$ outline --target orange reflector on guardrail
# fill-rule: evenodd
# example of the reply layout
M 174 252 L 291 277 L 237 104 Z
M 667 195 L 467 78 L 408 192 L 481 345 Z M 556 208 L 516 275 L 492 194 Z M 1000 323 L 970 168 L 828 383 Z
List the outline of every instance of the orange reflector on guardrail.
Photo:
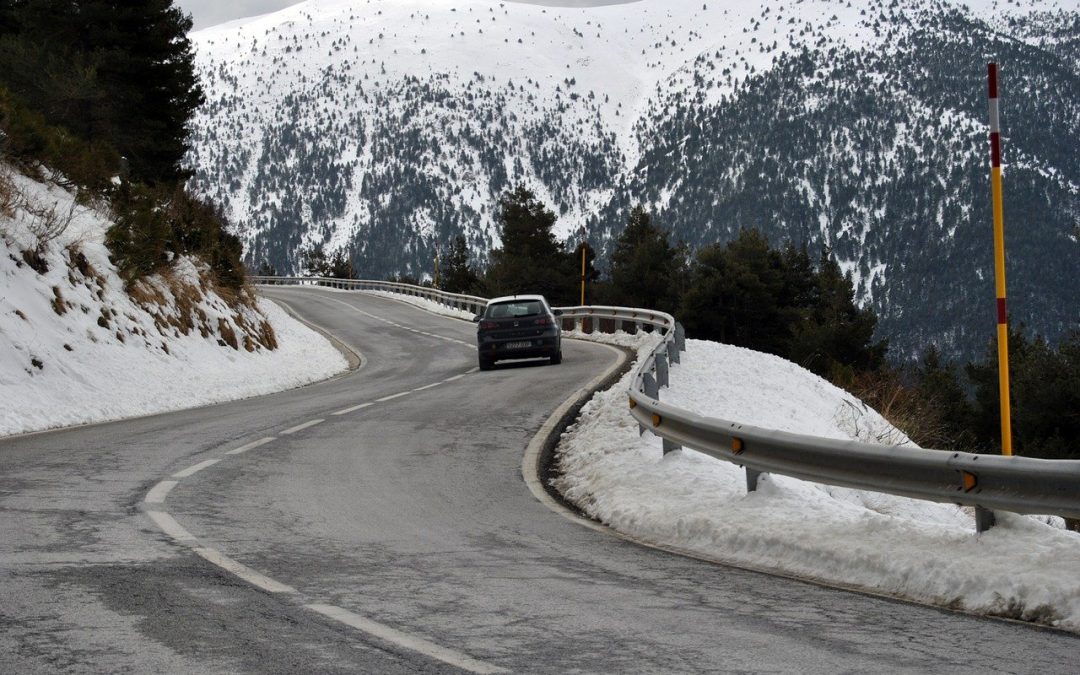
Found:
M 963 484 L 965 492 L 969 492 L 977 486 L 977 476 L 967 471 L 961 471 Z
M 655 427 L 656 426 L 660 426 L 662 419 L 660 415 L 654 413 L 652 416 L 652 421 Z
M 739 438 L 733 436 L 731 443 L 731 447 L 734 454 L 741 454 L 743 450 L 743 441 Z
M 630 398 L 629 401 L 629 407 L 632 409 L 636 407 L 637 405 L 636 401 L 632 398 Z

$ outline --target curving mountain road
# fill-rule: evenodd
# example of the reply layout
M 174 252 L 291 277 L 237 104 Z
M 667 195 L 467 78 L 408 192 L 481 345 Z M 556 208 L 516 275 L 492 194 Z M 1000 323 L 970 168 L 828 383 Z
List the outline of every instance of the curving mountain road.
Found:
M 472 324 L 436 316 L 387 298 L 317 289 L 275 288 L 264 291 L 363 354 L 361 368 L 327 382 L 267 397 L 134 420 L 0 440 L 0 672 L 584 672 L 839 671 L 1074 672 L 1080 639 L 1059 633 L 970 617 L 699 562 L 646 548 L 582 527 L 536 501 L 521 475 L 522 452 L 558 404 L 617 361 L 615 352 L 604 346 L 566 340 L 564 364 L 501 367 L 492 372 L 476 373 Z

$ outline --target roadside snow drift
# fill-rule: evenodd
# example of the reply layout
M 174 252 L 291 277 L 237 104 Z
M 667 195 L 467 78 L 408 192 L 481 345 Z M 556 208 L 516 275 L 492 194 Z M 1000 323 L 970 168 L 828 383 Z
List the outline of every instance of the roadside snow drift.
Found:
M 562 475 L 554 483 L 565 497 L 591 516 L 627 535 L 723 562 L 980 613 L 1029 620 L 1080 632 L 1080 534 L 1063 530 L 1061 520 L 998 513 L 998 526 L 976 536 L 972 512 L 961 507 L 805 482 L 778 475 L 762 475 L 757 492 L 747 494 L 743 469 L 686 448 L 663 457 L 660 439 L 647 432 L 642 437 L 627 410 L 628 375 L 608 391 L 597 394 L 584 408 L 578 421 L 566 431 L 556 452 Z M 839 439 L 910 441 L 857 399 L 798 366 L 774 356 L 710 342 L 689 340 L 681 363 L 671 369 L 671 388 L 660 391 L 663 401 L 701 414 L 762 427 Z
M 108 256 L 103 237 L 110 224 L 101 210 L 79 206 L 67 191 L 30 180 L 0 164 L 0 181 L 9 197 L 6 212 L 0 211 L 0 436 L 167 411 L 265 394 L 320 380 L 347 368 L 345 360 L 324 338 L 286 315 L 279 307 L 244 290 L 229 302 L 206 284 L 202 263 L 182 257 L 166 275 L 155 275 L 138 284 L 129 296 Z M 46 219 L 62 226 L 52 241 L 40 242 Z M 23 253 L 29 250 L 42 251 L 32 266 Z

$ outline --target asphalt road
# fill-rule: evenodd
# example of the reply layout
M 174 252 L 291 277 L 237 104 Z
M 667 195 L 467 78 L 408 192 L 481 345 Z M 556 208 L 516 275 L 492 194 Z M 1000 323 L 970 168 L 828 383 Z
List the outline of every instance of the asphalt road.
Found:
M 314 289 L 266 290 L 352 347 L 365 358 L 359 370 L 326 382 L 267 397 L 134 420 L 0 440 L 0 672 L 251 672 L 728 672 L 1075 672 L 1080 658 L 1080 638 L 851 593 L 677 557 L 584 528 L 538 503 L 521 478 L 522 452 L 555 407 L 617 358 L 608 347 L 565 341 L 563 365 L 511 366 L 475 373 L 474 326 L 379 297 Z

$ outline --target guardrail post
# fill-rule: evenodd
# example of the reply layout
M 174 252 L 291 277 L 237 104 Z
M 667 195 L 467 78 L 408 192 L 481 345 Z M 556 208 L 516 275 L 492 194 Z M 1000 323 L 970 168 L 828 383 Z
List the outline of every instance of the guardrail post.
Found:
M 985 532 L 995 525 L 996 519 L 993 511 L 977 505 L 975 509 L 976 529 L 977 533 L 981 533 Z
M 657 381 L 651 373 L 645 373 L 643 376 L 644 391 L 645 395 L 655 400 L 659 400 L 658 385 Z
M 757 470 L 746 467 L 745 468 L 747 491 L 749 492 L 753 492 L 757 490 L 758 480 L 761 474 L 761 472 Z
M 676 364 L 680 363 L 680 358 L 679 351 L 674 341 L 670 341 L 666 343 L 668 358 L 671 364 Z
M 679 352 L 685 351 L 685 330 L 681 323 L 676 323 L 675 328 L 675 342 Z
M 665 455 L 671 452 L 682 449 L 682 446 L 665 438 L 662 440 L 663 454 Z
M 666 353 L 658 353 L 655 358 L 656 380 L 658 387 L 665 387 L 669 386 L 669 373 L 667 357 Z

